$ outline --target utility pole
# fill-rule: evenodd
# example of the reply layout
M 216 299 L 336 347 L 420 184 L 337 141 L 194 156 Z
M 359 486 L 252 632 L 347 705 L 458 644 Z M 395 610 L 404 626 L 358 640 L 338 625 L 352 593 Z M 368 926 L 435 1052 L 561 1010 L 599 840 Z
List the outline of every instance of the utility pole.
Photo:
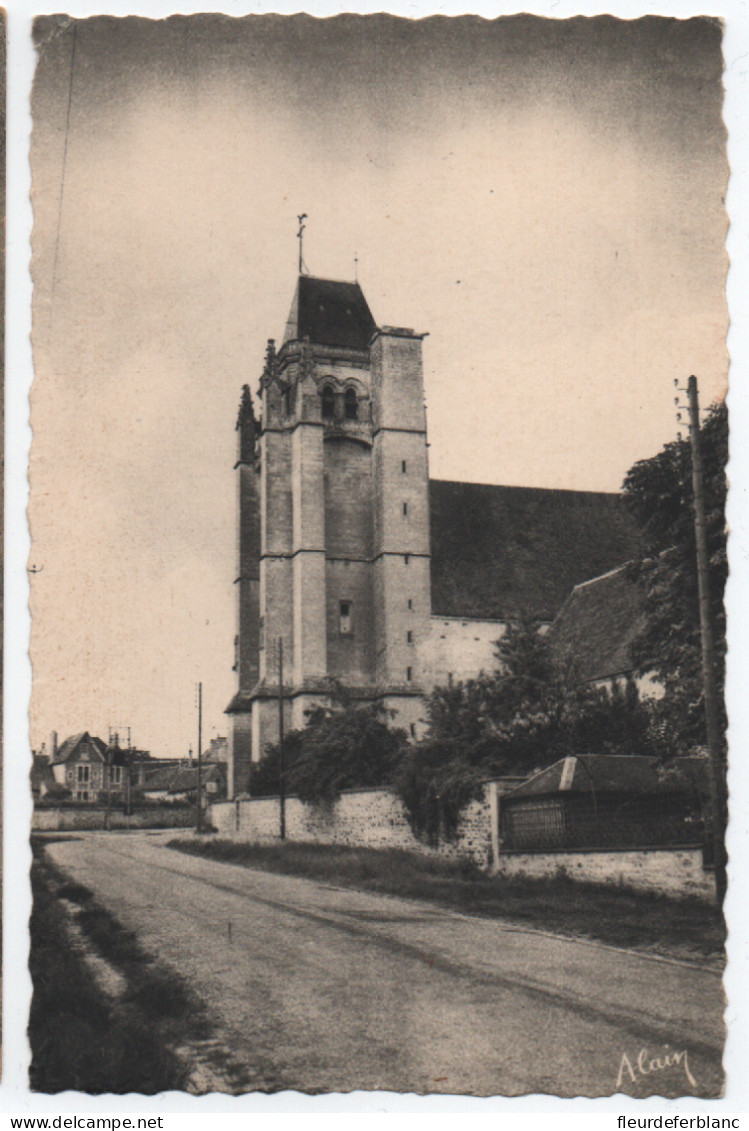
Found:
M 198 773 L 197 796 L 197 820 L 196 829 L 197 833 L 202 833 L 202 727 L 202 682 L 198 682 Z
M 688 381 L 688 388 L 695 527 L 704 701 L 708 750 L 708 779 L 713 812 L 712 833 L 718 905 L 722 906 L 726 890 L 726 858 L 725 839 L 727 808 L 727 793 L 723 763 L 719 703 L 716 679 L 715 654 L 710 603 L 703 467 L 700 440 L 698 390 L 696 377 L 692 374 Z
M 285 840 L 286 833 L 285 812 L 285 769 L 284 746 L 284 710 L 283 693 L 284 689 L 283 678 L 283 639 L 279 637 L 278 642 L 279 674 L 279 796 L 280 822 L 280 839 Z
M 107 748 L 107 761 L 106 765 L 107 781 L 107 795 L 105 817 L 105 828 L 108 832 L 111 827 L 111 789 L 112 767 L 112 750 L 111 735 Z
M 131 814 L 132 796 L 132 758 L 131 729 L 128 725 L 127 732 L 128 751 L 126 761 L 126 798 L 125 811 L 128 818 Z

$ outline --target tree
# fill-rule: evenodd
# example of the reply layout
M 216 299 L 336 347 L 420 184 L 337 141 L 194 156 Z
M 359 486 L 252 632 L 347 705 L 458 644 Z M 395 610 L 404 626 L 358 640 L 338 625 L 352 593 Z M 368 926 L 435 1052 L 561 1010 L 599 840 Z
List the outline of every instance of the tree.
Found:
M 655 707 L 654 725 L 658 728 L 662 751 L 671 754 L 687 753 L 706 743 L 694 518 L 692 495 L 690 446 L 686 440 L 668 443 L 654 458 L 637 462 L 624 479 L 625 500 L 643 532 L 647 557 L 638 568 L 645 592 L 646 623 L 633 648 L 633 659 L 640 673 L 652 673 L 664 687 L 664 697 Z M 712 405 L 699 432 L 704 469 L 711 608 L 716 654 L 716 679 L 723 711 L 722 732 L 725 739 L 726 724 L 723 697 L 726 644 L 723 596 L 727 577 L 725 509 L 728 444 L 728 421 L 725 403 Z
M 428 731 L 425 740 L 406 751 L 394 781 L 415 831 L 432 842 L 455 834 L 460 812 L 470 800 L 480 795 L 481 783 L 492 777 L 529 774 L 573 753 L 652 753 L 649 705 L 642 703 L 632 679 L 609 688 L 576 684 L 571 666 L 555 664 L 548 643 L 531 620 L 522 617 L 510 624 L 496 647 L 497 669 L 476 679 L 434 690 L 427 703 Z
M 342 688 L 334 689 L 334 704 L 330 707 L 316 707 L 309 711 L 307 725 L 286 734 L 284 746 L 287 792 L 295 793 L 301 800 L 313 803 L 332 803 L 344 789 L 386 785 L 391 781 L 399 755 L 406 742 L 405 731 L 388 726 L 388 714 L 380 704 L 359 708 L 348 700 Z M 256 796 L 279 792 L 279 748 L 273 744 L 251 775 L 250 792 Z

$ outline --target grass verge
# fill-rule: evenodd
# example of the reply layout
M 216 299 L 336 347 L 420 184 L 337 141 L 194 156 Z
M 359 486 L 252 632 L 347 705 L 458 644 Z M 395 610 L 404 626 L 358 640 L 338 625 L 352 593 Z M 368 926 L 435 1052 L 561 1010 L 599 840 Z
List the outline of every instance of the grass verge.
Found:
M 148 1094 L 185 1088 L 188 1070 L 174 1050 L 187 1040 L 204 1038 L 209 1028 L 202 1005 L 178 976 L 156 963 L 141 950 L 134 935 L 94 902 L 91 892 L 81 884 L 68 882 L 46 858 L 40 845 L 35 843 L 32 870 L 33 907 L 30 925 L 31 945 L 29 965 L 34 986 L 28 1030 L 32 1053 L 30 1084 L 33 1091 L 55 1093 L 69 1089 L 93 1094 L 137 1092 Z M 121 998 L 113 1001 L 98 985 L 84 959 L 71 945 L 61 898 L 78 905 L 76 919 L 93 948 L 125 977 L 126 988 Z
M 422 900 L 465 913 L 500 919 L 539 929 L 682 958 L 722 960 L 725 937 L 724 921 L 716 909 L 697 899 L 680 900 L 609 885 L 581 883 L 562 875 L 548 879 L 490 876 L 468 861 L 447 860 L 394 849 L 382 850 L 310 843 L 250 844 L 218 839 L 205 841 L 175 839 L 168 842 L 168 847 L 190 854 L 267 871 L 298 876 L 370 892 Z

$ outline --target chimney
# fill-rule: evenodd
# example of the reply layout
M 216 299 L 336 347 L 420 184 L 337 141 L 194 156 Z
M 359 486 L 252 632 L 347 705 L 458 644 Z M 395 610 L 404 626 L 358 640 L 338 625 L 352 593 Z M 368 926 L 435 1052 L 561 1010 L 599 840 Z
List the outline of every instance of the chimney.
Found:
M 58 748 L 58 734 L 56 731 L 52 731 L 50 737 L 50 742 L 51 756 L 53 760 L 56 755 Z

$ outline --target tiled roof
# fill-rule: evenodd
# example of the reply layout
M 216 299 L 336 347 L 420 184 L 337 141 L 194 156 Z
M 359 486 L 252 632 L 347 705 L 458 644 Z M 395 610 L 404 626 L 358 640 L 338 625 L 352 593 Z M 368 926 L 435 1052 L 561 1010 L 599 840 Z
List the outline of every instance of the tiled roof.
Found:
M 170 766 L 155 770 L 147 775 L 143 789 L 147 792 L 165 791 L 172 794 L 186 792 L 197 789 L 198 777 L 197 766 Z M 202 778 L 203 784 L 211 780 L 224 780 L 225 774 L 225 767 L 217 762 L 202 766 Z
M 167 766 L 158 768 L 146 773 L 143 789 L 148 792 L 153 791 L 167 791 L 170 787 L 176 776 L 179 771 L 179 767 L 172 764 Z
M 511 791 L 507 798 L 547 795 L 570 791 L 590 793 L 594 791 L 603 792 L 668 792 L 700 784 L 704 777 L 704 764 L 699 759 L 679 759 L 679 775 L 667 773 L 656 758 L 636 755 L 613 755 L 583 754 L 561 760 L 535 775 L 522 785 Z
M 547 638 L 555 658 L 562 666 L 571 662 L 574 681 L 583 683 L 624 674 L 632 669 L 630 647 L 645 624 L 644 593 L 638 581 L 636 568 L 626 565 L 618 569 L 576 586 L 563 605 L 549 629 Z
M 365 350 L 376 328 L 375 323 L 359 284 L 319 279 L 300 275 L 285 332 L 284 342 L 298 340 L 308 336 L 312 343 Z
M 196 766 L 179 769 L 169 788 L 169 793 L 179 793 L 197 790 L 198 782 L 198 770 Z M 201 779 L 204 785 L 209 781 L 223 781 L 225 774 L 224 765 L 213 763 L 202 767 Z
M 523 613 L 551 621 L 574 586 L 639 556 L 641 539 L 618 494 L 490 485 L 431 480 L 429 486 L 430 500 L 432 613 L 438 615 L 499 619 Z
M 87 732 L 82 732 L 65 740 L 59 747 L 53 759 L 53 764 L 58 764 L 68 761 L 76 752 L 78 746 L 85 740 L 89 741 L 94 752 L 104 759 L 106 748 L 106 744 L 99 738 L 91 735 Z

